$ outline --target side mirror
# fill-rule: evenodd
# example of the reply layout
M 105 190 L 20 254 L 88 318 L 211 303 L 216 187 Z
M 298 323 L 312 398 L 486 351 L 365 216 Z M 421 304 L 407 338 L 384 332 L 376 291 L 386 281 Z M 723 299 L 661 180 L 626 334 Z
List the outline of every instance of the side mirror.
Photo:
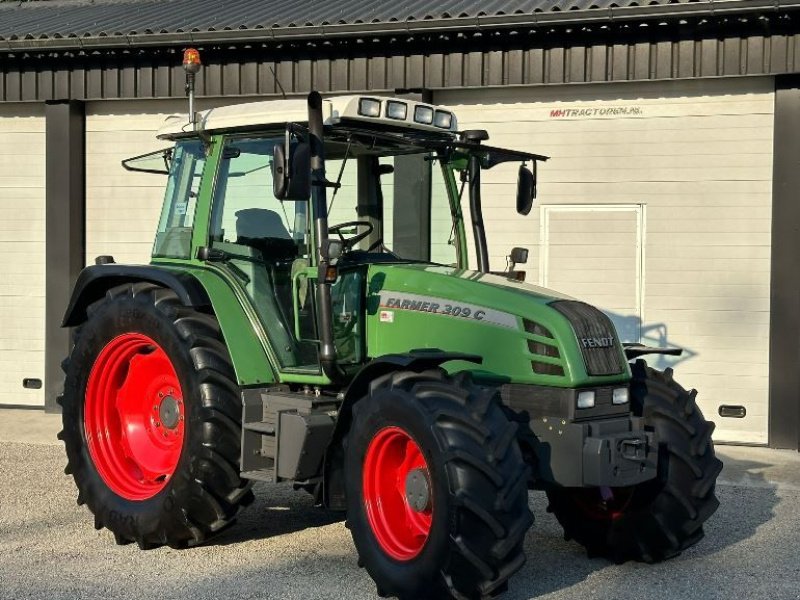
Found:
M 273 149 L 272 174 L 273 178 L 273 192 L 275 197 L 280 200 L 308 201 L 311 192 L 310 177 L 310 151 L 309 144 L 305 142 L 287 140 L 287 145 L 276 145 Z
M 532 208 L 536 190 L 536 178 L 532 171 L 524 165 L 520 165 L 518 174 L 516 208 L 518 213 L 524 216 L 529 214 Z
M 511 251 L 509 258 L 510 262 L 514 265 L 519 264 L 527 264 L 529 252 L 527 248 L 518 247 L 514 247 Z
M 507 258 L 507 269 L 506 276 L 513 280 L 524 282 L 526 277 L 526 272 L 523 270 L 517 270 L 515 269 L 518 264 L 526 264 L 528 260 L 528 256 L 529 252 L 527 248 L 517 247 L 513 247 Z

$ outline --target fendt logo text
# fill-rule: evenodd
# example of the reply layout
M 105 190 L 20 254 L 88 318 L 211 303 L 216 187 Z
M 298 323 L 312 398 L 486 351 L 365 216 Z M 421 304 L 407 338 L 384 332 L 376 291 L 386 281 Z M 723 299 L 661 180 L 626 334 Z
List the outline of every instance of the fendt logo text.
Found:
M 584 348 L 607 348 L 612 346 L 614 342 L 613 335 L 608 337 L 601 337 L 581 338 L 581 342 Z

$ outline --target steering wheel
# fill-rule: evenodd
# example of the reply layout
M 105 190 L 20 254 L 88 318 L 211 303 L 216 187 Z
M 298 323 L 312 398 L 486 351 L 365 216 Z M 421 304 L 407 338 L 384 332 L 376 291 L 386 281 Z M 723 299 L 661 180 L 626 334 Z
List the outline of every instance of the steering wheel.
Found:
M 371 222 L 363 221 L 350 221 L 329 227 L 329 233 L 338 235 L 343 244 L 344 250 L 347 251 L 351 250 L 356 244 L 370 235 L 374 231 L 374 226 Z M 345 238 L 342 232 L 342 230 L 351 227 L 365 227 L 366 230 L 349 238 Z

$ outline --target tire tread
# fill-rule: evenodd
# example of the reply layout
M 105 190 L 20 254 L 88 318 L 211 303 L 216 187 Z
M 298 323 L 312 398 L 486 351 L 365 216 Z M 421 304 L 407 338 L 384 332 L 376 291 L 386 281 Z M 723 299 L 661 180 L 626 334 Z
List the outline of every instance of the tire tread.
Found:
M 533 516 L 528 505 L 527 481 L 529 473 L 516 440 L 517 425 L 510 422 L 502 408 L 496 389 L 478 386 L 466 372 L 450 376 L 439 368 L 421 372 L 394 372 L 372 383 L 369 396 L 353 405 L 354 429 L 369 405 L 369 398 L 390 391 L 407 402 L 419 403 L 427 415 L 440 451 L 439 457 L 451 482 L 459 482 L 459 488 L 451 491 L 451 522 L 462 526 L 451 525 L 448 550 L 434 581 L 423 583 L 415 581 L 396 585 L 370 569 L 380 592 L 406 600 L 417 600 L 425 594 L 437 599 L 445 597 L 467 600 L 479 600 L 506 588 L 509 578 L 523 566 L 525 559 L 523 544 L 525 535 L 533 523 Z M 370 570 L 368 555 L 360 554 L 360 563 Z M 401 586 L 416 586 L 413 590 Z
M 233 369 L 218 322 L 213 315 L 198 312 L 183 306 L 174 291 L 151 283 L 142 282 L 122 284 L 109 289 L 105 295 L 87 308 L 88 321 L 74 331 L 73 347 L 81 342 L 88 323 L 100 316 L 103 311 L 113 310 L 121 303 L 135 302 L 139 309 L 155 311 L 171 320 L 172 326 L 191 357 L 201 392 L 195 410 L 201 422 L 196 424 L 200 437 L 197 460 L 190 461 L 190 473 L 175 474 L 191 492 L 192 506 L 182 506 L 177 500 L 174 510 L 166 510 L 152 529 L 132 531 L 121 529 L 97 498 L 88 497 L 83 485 L 88 467 L 68 458 L 77 454 L 69 449 L 82 442 L 77 429 L 65 422 L 65 428 L 60 435 L 67 445 L 68 461 L 65 472 L 73 475 L 79 488 L 78 503 L 85 502 L 95 514 L 96 526 L 111 530 L 117 544 L 137 543 L 140 548 L 147 549 L 163 545 L 179 548 L 200 544 L 233 523 L 239 510 L 253 502 L 252 483 L 239 478 L 239 456 L 225 456 L 220 448 L 238 448 L 241 437 L 241 403 Z M 75 413 L 75 403 L 83 400 L 64 393 L 62 403 L 71 414 Z M 71 356 L 61 363 L 68 379 L 74 371 Z
M 659 473 L 655 480 L 641 484 L 634 493 L 634 501 L 641 494 L 639 503 L 618 520 L 597 520 L 586 516 L 572 500 L 570 492 L 557 488 L 548 491 L 552 510 L 564 528 L 565 536 L 582 544 L 590 555 L 603 556 L 617 562 L 636 560 L 651 563 L 671 558 L 703 538 L 703 524 L 715 511 L 719 504 L 714 492 L 715 483 L 722 469 L 722 462 L 716 458 L 711 437 L 715 424 L 705 420 L 696 403 L 696 390 L 687 391 L 675 381 L 672 368 L 661 372 L 648 366 L 644 360 L 640 359 L 631 365 L 633 376 L 631 387 L 634 413 L 644 417 L 646 427 L 655 431 L 660 447 Z

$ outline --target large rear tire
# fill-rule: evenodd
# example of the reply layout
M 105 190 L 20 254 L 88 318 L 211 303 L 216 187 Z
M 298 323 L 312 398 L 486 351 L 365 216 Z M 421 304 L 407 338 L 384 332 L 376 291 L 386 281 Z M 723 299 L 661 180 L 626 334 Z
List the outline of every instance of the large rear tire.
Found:
M 372 575 L 381 596 L 396 596 L 403 600 L 449 597 L 472 599 L 490 597 L 506 589 L 508 580 L 524 563 L 523 540 L 533 520 L 529 507 L 527 490 L 528 468 L 524 463 L 516 439 L 517 426 L 506 419 L 495 390 L 475 385 L 466 373 L 451 378 L 439 369 L 419 373 L 398 371 L 374 381 L 368 395 L 354 405 L 352 426 L 345 441 L 345 476 L 347 496 L 347 519 L 359 556 L 359 563 Z
M 723 463 L 716 458 L 711 437 L 715 424 L 705 420 L 695 401 L 696 391 L 688 391 L 674 381 L 671 368 L 661 372 L 649 367 L 644 360 L 639 360 L 632 366 L 631 407 L 635 415 L 644 417 L 646 428 L 655 432 L 659 443 L 659 460 L 657 476 L 654 480 L 628 488 L 599 489 L 554 488 L 548 491 L 549 507 L 563 526 L 566 539 L 573 539 L 585 546 L 590 556 L 602 556 L 619 563 L 629 560 L 657 562 L 673 557 L 703 538 L 703 525 L 718 507 L 719 503 L 715 495 L 715 484 Z
M 184 307 L 174 292 L 145 282 L 115 287 L 88 308 L 88 320 L 76 331 L 71 356 L 63 363 L 66 375 L 62 403 L 64 428 L 58 437 L 64 441 L 68 462 L 65 472 L 72 475 L 78 488 L 78 504 L 86 504 L 95 517 L 95 528 L 109 528 L 120 545 L 136 541 L 143 550 L 165 544 L 176 547 L 200 544 L 232 523 L 240 508 L 252 502 L 251 485 L 239 477 L 241 426 L 241 402 L 233 368 L 215 317 Z

